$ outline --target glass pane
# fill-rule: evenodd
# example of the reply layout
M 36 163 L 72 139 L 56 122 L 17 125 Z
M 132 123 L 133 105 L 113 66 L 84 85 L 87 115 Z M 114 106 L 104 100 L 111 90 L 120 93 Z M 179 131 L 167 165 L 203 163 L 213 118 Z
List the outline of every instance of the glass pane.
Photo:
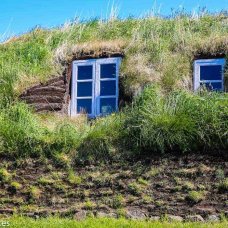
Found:
M 116 76 L 116 64 L 101 64 L 100 67 L 100 77 L 103 78 L 115 78 Z
M 92 106 L 92 99 L 77 99 L 77 113 L 86 113 L 91 114 Z
M 210 82 L 212 83 L 200 83 L 201 86 L 204 87 L 209 90 L 213 90 L 218 91 L 222 90 L 222 82 L 214 82 L 216 83 Z
M 116 95 L 116 82 L 115 80 L 113 81 L 100 81 L 100 94 L 101 96 L 105 96 Z
M 220 65 L 212 65 L 210 66 L 201 66 L 200 69 L 200 80 L 222 80 L 222 66 Z
M 116 111 L 116 98 L 101 98 L 100 101 L 100 113 L 104 115 L 106 115 Z
M 92 79 L 93 70 L 93 66 L 92 65 L 89 65 L 85 66 L 78 66 L 78 80 L 81 80 Z
M 77 85 L 77 97 L 79 97 L 92 96 L 92 82 L 78 82 Z

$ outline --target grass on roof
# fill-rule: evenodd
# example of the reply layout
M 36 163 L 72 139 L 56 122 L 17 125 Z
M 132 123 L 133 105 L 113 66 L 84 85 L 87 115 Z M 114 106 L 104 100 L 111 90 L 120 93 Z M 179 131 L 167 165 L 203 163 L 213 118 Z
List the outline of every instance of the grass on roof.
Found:
M 62 67 L 60 59 L 69 59 L 70 54 L 88 50 L 96 50 L 100 48 L 118 49 L 123 49 L 125 56 L 121 70 L 121 78 L 123 79 L 125 92 L 129 94 L 135 94 L 146 84 L 152 82 L 159 82 L 164 89 L 171 90 L 174 88 L 190 88 L 191 84 L 192 64 L 193 57 L 200 55 L 209 56 L 217 56 L 223 54 L 227 56 L 228 50 L 228 20 L 227 15 L 223 14 L 216 15 L 204 14 L 196 16 L 187 15 L 182 12 L 169 18 L 151 17 L 147 17 L 139 19 L 129 18 L 124 20 L 114 19 L 107 21 L 102 21 L 97 19 L 82 23 L 70 23 L 58 28 L 48 30 L 40 28 L 34 29 L 28 33 L 21 36 L 12 38 L 0 45 L 0 73 L 2 80 L 1 86 L 8 84 L 12 84 L 13 93 L 17 95 L 30 86 L 39 82 L 45 81 L 51 77 L 62 73 Z M 107 42 L 103 46 L 101 42 Z

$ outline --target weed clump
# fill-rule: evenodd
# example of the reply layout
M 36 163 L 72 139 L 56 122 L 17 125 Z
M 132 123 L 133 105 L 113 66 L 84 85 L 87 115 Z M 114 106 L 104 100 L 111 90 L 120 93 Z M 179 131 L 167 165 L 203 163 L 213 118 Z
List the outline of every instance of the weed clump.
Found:
M 220 168 L 219 168 L 215 171 L 215 175 L 216 179 L 221 180 L 225 178 L 224 170 Z
M 223 193 L 228 192 L 228 178 L 225 178 L 224 180 L 219 183 L 218 188 L 219 192 Z
M 132 182 L 128 185 L 128 189 L 131 194 L 136 195 L 136 196 L 141 195 L 142 191 L 142 189 L 141 185 L 140 185 L 136 182 Z
M 96 206 L 97 205 L 93 202 L 87 199 L 84 204 L 84 208 L 87 210 L 91 210 L 95 208 Z
M 120 194 L 117 195 L 113 197 L 112 206 L 114 209 L 122 208 L 124 205 L 124 197 Z
M 186 200 L 190 201 L 192 203 L 198 203 L 203 200 L 205 199 L 205 194 L 204 192 L 190 191 L 186 197 Z
M 42 191 L 37 187 L 36 186 L 32 186 L 28 189 L 28 193 L 30 200 L 34 201 L 32 200 L 38 200 L 41 196 Z
M 122 117 L 118 114 L 114 114 L 109 116 L 95 120 L 90 128 L 87 133 L 79 147 L 75 158 L 77 162 L 90 162 L 88 163 L 99 161 L 99 160 L 103 161 L 107 161 L 114 158 L 114 157 L 118 157 L 118 147 L 121 141 L 121 137 L 123 132 L 122 129 Z
M 193 183 L 188 181 L 185 181 L 183 184 L 182 189 L 185 190 L 193 190 L 194 188 L 195 187 Z
M 13 105 L 0 111 L 0 136 L 2 140 L 2 154 L 9 157 L 29 157 L 31 156 L 36 157 L 41 156 L 43 152 L 44 142 L 42 142 L 43 129 L 39 123 L 37 116 L 32 113 L 28 106 L 22 103 L 17 103 Z
M 22 188 L 22 185 L 19 183 L 15 181 L 13 181 L 12 183 L 11 181 L 9 188 L 8 189 L 11 193 L 15 194 L 16 192 Z
M 73 170 L 70 170 L 68 173 L 68 175 L 67 180 L 68 180 L 70 184 L 76 185 L 80 185 L 82 182 L 82 178 L 80 176 L 76 175 L 75 174 Z
M 0 182 L 6 183 L 10 181 L 12 177 L 10 173 L 4 168 L 1 168 L 0 171 Z

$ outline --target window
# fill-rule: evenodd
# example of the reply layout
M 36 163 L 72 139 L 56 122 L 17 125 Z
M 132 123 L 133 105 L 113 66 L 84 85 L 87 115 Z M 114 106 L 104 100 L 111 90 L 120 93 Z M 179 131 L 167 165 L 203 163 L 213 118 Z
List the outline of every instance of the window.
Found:
M 208 90 L 217 91 L 223 91 L 224 89 L 224 75 L 225 59 L 204 59 L 200 60 L 196 60 L 194 64 L 194 89 L 195 91 L 202 87 L 204 87 L 208 89 Z
M 72 93 L 71 106 L 70 111 L 72 116 L 78 115 L 84 113 L 89 115 L 87 116 L 94 117 L 109 114 L 118 110 L 118 83 L 119 69 L 121 58 L 107 58 L 105 59 L 101 59 L 81 60 L 73 62 L 72 87 Z

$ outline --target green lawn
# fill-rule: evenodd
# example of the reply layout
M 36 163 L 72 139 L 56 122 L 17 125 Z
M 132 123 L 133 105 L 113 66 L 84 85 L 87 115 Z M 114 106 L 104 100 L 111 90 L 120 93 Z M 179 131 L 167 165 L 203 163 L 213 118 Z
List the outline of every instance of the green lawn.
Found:
M 171 227 L 192 228 L 205 228 L 203 227 L 223 228 L 228 227 L 228 222 L 214 223 L 176 223 L 145 221 L 138 221 L 122 219 L 114 219 L 106 218 L 98 219 L 92 218 L 82 221 L 77 221 L 69 219 L 50 218 L 46 219 L 40 219 L 36 220 L 28 218 L 20 217 L 13 217 L 9 219 L 1 219 L 0 222 L 6 221 L 10 222 L 8 227 L 28 228 L 27 227 L 31 228 L 35 227 L 36 228 L 45 228 L 64 227 L 68 228 L 75 227 L 88 227 L 99 228 L 103 227 L 107 228 L 116 227 L 138 227 L 136 228 L 145 227 L 158 228 L 162 227 L 173 228 Z

